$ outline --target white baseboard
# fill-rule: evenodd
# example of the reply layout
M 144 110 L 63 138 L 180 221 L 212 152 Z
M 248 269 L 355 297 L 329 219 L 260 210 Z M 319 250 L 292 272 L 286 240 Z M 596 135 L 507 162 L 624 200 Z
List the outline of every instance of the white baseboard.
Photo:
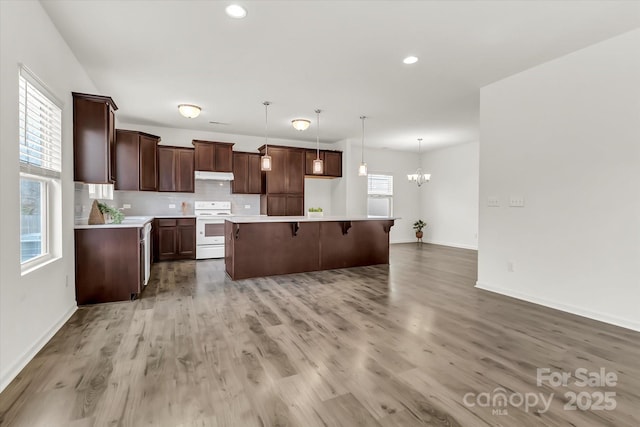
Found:
M 2 392 L 35 356 L 72 316 L 77 309 L 77 305 L 74 304 L 50 329 L 46 331 L 38 341 L 29 349 L 8 369 L 0 374 L 0 392 Z
M 412 243 L 416 243 L 416 238 L 408 238 L 404 239 L 398 239 L 390 240 L 390 244 L 397 244 Z
M 425 243 L 447 246 L 465 249 L 469 249 L 476 250 L 478 249 L 477 245 L 470 245 L 458 243 L 447 242 L 431 240 L 427 240 Z
M 515 298 L 521 300 L 551 308 L 591 319 L 640 332 L 640 322 L 635 321 L 628 319 L 621 318 L 605 313 L 598 312 L 571 305 L 548 300 L 527 294 L 522 293 L 486 283 L 478 281 L 475 286 L 476 288 Z

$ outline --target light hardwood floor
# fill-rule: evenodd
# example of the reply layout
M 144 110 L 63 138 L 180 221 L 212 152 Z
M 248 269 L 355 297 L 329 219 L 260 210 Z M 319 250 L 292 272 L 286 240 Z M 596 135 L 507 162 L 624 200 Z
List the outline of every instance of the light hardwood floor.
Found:
M 442 426 L 640 426 L 640 334 L 631 331 L 475 289 L 477 252 L 440 246 L 392 245 L 390 265 L 291 275 L 232 282 L 225 275 L 222 260 L 169 262 L 154 265 L 149 286 L 138 301 L 81 308 L 0 396 L 0 424 L 8 426 L 403 426 L 423 425 Z M 579 368 L 615 372 L 619 378 L 616 387 L 579 387 L 572 382 L 566 387 L 536 386 L 536 368 L 572 372 Z M 464 405 L 477 403 L 477 395 L 502 391 L 517 405 L 517 393 L 555 394 L 549 411 L 539 414 L 542 404 L 528 410 L 516 405 L 489 407 Z M 564 410 L 566 392 L 615 392 L 616 410 Z

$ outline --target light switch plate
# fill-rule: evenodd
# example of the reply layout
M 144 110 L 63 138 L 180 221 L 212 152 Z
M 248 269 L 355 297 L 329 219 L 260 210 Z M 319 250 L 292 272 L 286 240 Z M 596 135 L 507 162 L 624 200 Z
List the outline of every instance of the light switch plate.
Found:
M 509 206 L 512 207 L 524 207 L 525 205 L 524 197 L 522 196 L 510 196 L 509 199 Z
M 176 205 L 174 204 L 169 204 L 169 208 L 171 209 L 175 209 L 176 207 Z
M 129 209 L 131 208 L 131 204 L 123 204 L 123 209 Z
M 498 207 L 500 206 L 500 202 L 498 197 L 494 196 L 489 196 L 487 200 L 487 206 L 490 207 Z

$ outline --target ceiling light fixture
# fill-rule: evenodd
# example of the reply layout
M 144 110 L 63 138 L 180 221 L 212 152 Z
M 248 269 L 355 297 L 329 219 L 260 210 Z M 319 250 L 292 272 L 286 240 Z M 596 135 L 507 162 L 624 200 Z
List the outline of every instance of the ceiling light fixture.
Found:
M 226 14 L 230 17 L 237 19 L 241 19 L 245 17 L 246 17 L 247 13 L 246 9 L 245 9 L 241 6 L 236 4 L 232 4 L 228 6 L 227 6 L 225 10 Z
M 309 128 L 310 124 L 310 121 L 306 119 L 296 119 L 292 120 L 292 127 L 299 131 L 304 131 Z
M 195 118 L 199 116 L 202 108 L 196 105 L 188 104 L 180 104 L 179 106 L 178 104 L 178 109 L 181 115 L 187 118 Z
M 414 174 L 408 174 L 407 177 L 409 181 L 415 181 L 418 187 L 422 186 L 425 183 L 430 181 L 431 174 L 425 174 L 420 166 L 421 162 L 420 151 L 421 153 L 421 144 L 422 138 L 418 138 L 419 148 L 418 154 L 418 158 L 419 166 Z
M 417 61 L 418 63 L 418 58 L 415 56 L 409 56 L 405 58 L 404 57 L 403 63 L 406 64 L 415 64 Z
M 360 118 L 362 122 L 362 136 L 361 157 L 361 163 L 359 166 L 358 171 L 358 175 L 361 176 L 367 176 L 368 171 L 367 170 L 367 164 L 364 160 L 364 144 L 365 126 L 365 122 L 366 116 L 360 116 Z
M 317 138 L 316 145 L 316 158 L 313 162 L 313 169 L 312 167 L 313 174 L 322 175 L 324 171 L 323 162 L 320 158 L 319 153 L 319 140 L 320 118 L 321 109 L 317 109 L 315 110 L 317 117 L 317 131 L 316 140 Z
M 272 171 L 272 161 L 271 156 L 268 155 L 268 107 L 270 104 L 270 102 L 266 101 L 262 103 L 265 107 L 265 154 L 261 158 L 261 171 Z

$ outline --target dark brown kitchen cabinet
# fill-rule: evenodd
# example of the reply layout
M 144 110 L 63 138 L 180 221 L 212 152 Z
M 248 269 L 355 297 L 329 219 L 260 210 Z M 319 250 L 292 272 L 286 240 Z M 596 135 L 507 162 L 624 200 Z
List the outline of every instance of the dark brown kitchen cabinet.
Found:
M 272 171 L 263 172 L 264 192 L 261 196 L 261 213 L 269 215 L 286 215 L 298 216 L 304 214 L 304 188 L 305 166 L 305 150 L 300 148 L 276 146 L 269 146 L 268 153 L 272 159 Z M 259 149 L 261 153 L 265 153 L 265 146 Z
M 236 194 L 260 194 L 262 189 L 260 162 L 260 155 L 257 153 L 233 152 L 233 169 L 234 179 L 232 182 L 232 192 Z
M 116 164 L 116 177 L 115 190 L 141 191 L 158 191 L 157 156 L 157 146 L 160 141 L 160 137 L 142 132 L 118 129 L 116 132 L 116 148 L 115 152 Z
M 308 177 L 316 177 L 320 178 L 329 177 L 329 178 L 342 177 L 342 152 L 336 151 L 320 150 L 319 157 L 323 162 L 323 168 L 324 166 L 323 174 L 313 174 L 313 162 L 317 157 L 316 150 L 306 150 L 305 155 L 305 175 Z
M 195 170 L 199 171 L 222 172 L 232 172 L 233 167 L 232 163 L 233 143 L 198 140 L 194 140 L 192 141 L 195 151 Z
M 118 108 L 112 98 L 107 96 L 95 95 L 72 92 L 73 98 L 73 134 L 74 156 L 74 181 L 79 182 L 99 184 L 112 184 L 116 179 L 115 136 L 115 112 Z
M 141 228 L 92 228 L 75 230 L 76 301 L 79 305 L 131 300 L 141 292 L 144 281 L 144 247 L 141 242 Z
M 155 220 L 154 229 L 154 258 L 159 261 L 187 259 L 195 259 L 196 249 L 196 225 L 195 218 L 159 218 Z
M 157 153 L 158 177 L 158 191 L 163 192 L 194 192 L 194 149 L 188 148 L 168 146 L 157 146 Z

